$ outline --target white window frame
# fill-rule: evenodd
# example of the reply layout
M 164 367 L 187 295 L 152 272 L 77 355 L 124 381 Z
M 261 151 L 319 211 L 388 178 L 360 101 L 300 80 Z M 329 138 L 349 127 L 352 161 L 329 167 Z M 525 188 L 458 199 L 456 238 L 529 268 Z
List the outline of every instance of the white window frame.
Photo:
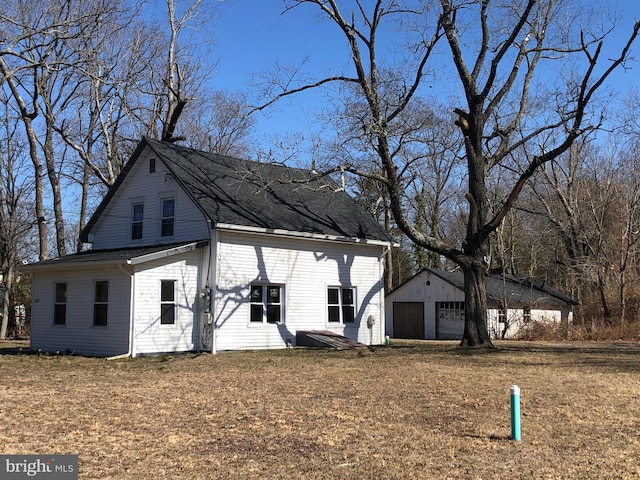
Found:
M 142 242 L 144 235 L 144 201 L 133 200 L 131 204 L 131 214 L 130 233 L 129 240 L 133 242 Z M 135 210 L 137 206 L 142 206 L 142 218 L 138 221 L 135 216 Z M 136 224 L 140 224 L 140 238 L 134 238 L 134 227 Z
M 94 291 L 93 314 L 93 319 L 92 326 L 97 327 L 103 328 L 108 326 L 109 301 L 110 289 L 110 282 L 107 280 L 94 280 Z M 97 317 L 97 307 L 102 307 L 100 306 L 104 306 L 106 310 L 105 315 L 105 323 L 96 323 Z M 106 284 L 106 300 L 98 299 L 98 284 Z
M 326 287 L 326 303 L 327 325 L 351 325 L 356 323 L 357 311 L 357 288 L 353 286 L 341 285 L 343 286 L 331 285 Z M 352 309 L 352 320 L 345 320 L 345 312 L 347 307 Z M 345 303 L 345 295 L 347 291 L 350 291 L 351 299 L 351 303 Z M 335 316 L 336 308 L 337 310 L 338 320 L 332 320 Z M 337 299 L 332 297 L 334 293 L 337 293 Z
M 52 321 L 54 326 L 58 327 L 62 327 L 66 326 L 67 312 L 67 305 L 68 283 L 66 282 L 54 282 L 54 306 L 53 317 Z M 56 323 L 56 311 L 58 306 L 64 306 L 64 315 L 61 322 Z M 64 301 L 59 301 L 58 296 L 58 285 L 64 285 Z
M 172 238 L 175 236 L 176 222 L 176 213 L 177 203 L 175 195 L 171 195 L 169 196 L 164 196 L 160 198 L 159 207 L 159 216 L 160 220 L 159 227 L 159 234 L 160 238 Z M 173 215 L 164 217 L 164 206 L 167 201 L 173 201 Z M 164 235 L 164 227 L 165 221 L 170 219 L 171 221 L 172 230 L 170 235 Z
M 281 325 L 285 323 L 285 285 L 276 283 L 263 283 L 258 282 L 250 284 L 249 299 L 249 325 Z M 278 321 L 273 321 L 269 320 L 270 314 L 270 307 L 272 307 L 271 311 L 278 310 Z M 270 296 L 270 289 L 277 289 L 277 295 Z M 257 297 L 255 294 L 258 288 L 261 294 Z M 258 308 L 260 308 L 260 314 L 256 313 Z M 260 320 L 255 319 L 259 316 Z M 269 301 L 273 299 L 277 301 Z
M 163 327 L 172 327 L 177 325 L 177 280 L 173 279 L 161 279 L 160 282 L 160 290 L 159 294 L 160 304 L 160 309 L 159 324 Z M 172 292 L 173 292 L 172 299 L 163 299 L 163 294 L 164 290 L 163 286 L 166 282 L 171 282 L 173 287 Z M 172 308 L 173 316 L 173 321 L 169 323 L 164 323 L 164 307 L 169 306 Z

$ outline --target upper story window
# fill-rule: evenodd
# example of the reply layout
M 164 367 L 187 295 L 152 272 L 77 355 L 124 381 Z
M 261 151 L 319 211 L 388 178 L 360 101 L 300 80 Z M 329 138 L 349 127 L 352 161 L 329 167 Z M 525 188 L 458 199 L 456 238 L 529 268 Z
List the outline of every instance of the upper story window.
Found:
M 279 285 L 265 285 L 253 284 L 250 288 L 250 321 L 256 323 L 279 323 L 283 321 L 283 310 L 282 295 L 283 287 Z
M 161 237 L 170 237 L 174 235 L 175 213 L 175 198 L 162 199 L 161 226 Z
M 156 169 L 156 159 L 154 158 L 150 158 L 149 161 L 149 173 L 155 173 Z
M 327 291 L 328 309 L 328 321 L 332 323 L 355 323 L 355 288 L 349 287 L 329 287 Z
M 66 325 L 66 316 L 67 294 L 67 283 L 55 283 L 55 293 L 54 312 L 53 325 Z
M 138 240 L 142 239 L 143 231 L 144 205 L 143 203 L 133 203 L 132 206 L 132 211 L 131 234 L 131 240 Z
M 95 281 L 95 288 L 94 314 L 93 323 L 94 326 L 107 326 L 108 312 L 109 282 L 107 281 Z

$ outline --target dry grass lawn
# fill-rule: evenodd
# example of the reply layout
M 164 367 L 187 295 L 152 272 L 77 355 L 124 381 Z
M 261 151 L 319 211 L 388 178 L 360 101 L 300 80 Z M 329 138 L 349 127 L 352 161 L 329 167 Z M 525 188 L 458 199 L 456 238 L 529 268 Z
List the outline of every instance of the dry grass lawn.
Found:
M 499 349 L 462 351 L 452 342 L 421 342 L 357 351 L 295 350 L 170 356 L 117 360 L 15 354 L 8 344 L 0 344 L 0 453 L 79 454 L 80 479 L 495 479 L 640 478 L 640 344 L 582 344 L 498 343 Z M 509 387 L 514 383 L 521 387 L 522 442 L 510 441 Z

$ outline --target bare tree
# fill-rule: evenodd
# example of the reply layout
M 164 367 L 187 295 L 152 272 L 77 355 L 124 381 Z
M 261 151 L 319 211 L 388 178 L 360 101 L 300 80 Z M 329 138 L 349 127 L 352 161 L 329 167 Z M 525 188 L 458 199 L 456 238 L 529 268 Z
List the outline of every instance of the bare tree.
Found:
M 243 94 L 224 91 L 215 91 L 209 94 L 204 90 L 200 92 L 204 98 L 194 99 L 190 104 L 190 108 L 183 114 L 182 121 L 184 130 L 189 132 L 189 136 L 185 141 L 190 147 L 226 155 L 244 158 L 252 156 L 254 149 L 250 137 L 252 131 L 255 124 L 255 118 L 249 114 L 248 102 Z
M 216 64 L 208 58 L 206 65 L 202 59 L 206 57 L 212 40 L 205 35 L 201 27 L 212 22 L 218 11 L 216 2 L 209 0 L 165 0 L 168 31 L 163 26 L 156 26 L 153 42 L 156 55 L 143 59 L 147 70 L 147 77 L 142 87 L 143 94 L 151 95 L 153 100 L 146 113 L 146 118 L 140 116 L 147 128 L 149 133 L 156 138 L 171 142 L 187 139 L 181 135 L 175 135 L 178 120 L 188 102 L 199 95 L 204 82 L 211 76 Z
M 33 185 L 29 181 L 30 175 L 26 174 L 28 158 L 23 140 L 16 130 L 18 123 L 12 118 L 6 97 L 1 102 L 2 115 L 0 122 L 0 279 L 4 288 L 3 293 L 0 329 L 0 339 L 5 339 L 7 336 L 11 302 L 17 266 L 20 259 L 20 255 L 34 225 L 30 220 L 29 205 L 32 199 L 30 195 Z
M 7 39 L 4 49 L 0 53 L 0 70 L 7 84 L 26 131 L 36 178 L 36 214 L 39 223 L 40 239 L 40 259 L 48 258 L 48 230 L 45 215 L 44 199 L 45 194 L 44 179 L 48 179 L 52 199 L 51 210 L 53 214 L 57 255 L 65 255 L 66 248 L 65 220 L 63 214 L 62 196 L 66 167 L 63 163 L 64 151 L 59 148 L 55 134 L 63 130 L 63 114 L 77 94 L 81 83 L 77 81 L 79 71 L 87 72 L 83 60 L 87 39 L 96 36 L 96 32 L 102 27 L 101 18 L 116 11 L 115 2 L 106 3 L 98 1 L 76 2 L 59 2 L 53 1 L 39 2 L 14 0 L 0 17 Z
M 347 170 L 379 180 L 387 189 L 395 222 L 412 241 L 455 262 L 464 271 L 465 309 L 465 326 L 462 346 L 492 345 L 487 328 L 486 276 L 489 265 L 489 238 L 513 207 L 527 182 L 541 166 L 567 151 L 580 136 L 599 127 L 601 118 L 591 115 L 590 107 L 598 100 L 596 95 L 612 72 L 623 64 L 640 27 L 636 24 L 620 54 L 611 60 L 602 58 L 603 41 L 609 30 L 590 33 L 580 30 L 580 17 L 586 12 L 575 4 L 576 18 L 560 17 L 572 9 L 572 2 L 517 0 L 507 2 L 452 0 L 405 4 L 398 0 L 376 0 L 368 10 L 364 3 L 356 0 L 347 18 L 335 0 L 291 0 L 286 3 L 288 10 L 308 4 L 316 7 L 322 16 L 335 24 L 349 47 L 354 75 L 333 75 L 317 81 L 289 87 L 275 95 L 275 99 L 329 83 L 338 82 L 357 92 L 368 113 L 363 124 L 374 139 L 375 153 L 384 174 L 374 173 L 351 165 Z M 416 97 L 435 47 L 442 37 L 450 50 L 449 63 L 460 86 L 460 107 L 455 109 L 456 123 L 463 138 L 466 161 L 468 210 L 465 238 L 461 245 L 455 245 L 416 229 L 404 210 L 403 183 L 396 160 L 391 128 L 400 115 Z M 396 70 L 379 65 L 379 37 L 386 22 L 395 20 L 402 26 L 420 27 L 411 29 L 412 48 L 400 50 L 412 58 L 394 58 Z M 486 185 L 493 169 L 508 168 L 516 171 L 515 179 L 502 203 L 491 210 Z M 571 76 L 550 83 L 543 75 L 555 69 L 566 67 Z M 521 168 L 513 158 L 527 159 Z M 543 98 L 555 100 L 550 106 Z M 412 73 L 404 69 L 408 65 L 413 67 Z

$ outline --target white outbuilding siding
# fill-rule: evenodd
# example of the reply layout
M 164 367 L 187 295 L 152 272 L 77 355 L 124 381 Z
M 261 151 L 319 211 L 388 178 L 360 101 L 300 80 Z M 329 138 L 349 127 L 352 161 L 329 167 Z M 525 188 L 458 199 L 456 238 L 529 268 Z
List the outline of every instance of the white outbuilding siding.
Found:
M 526 318 L 524 309 L 520 308 L 513 308 L 506 310 L 506 316 L 508 327 L 503 337 L 502 337 L 505 324 L 500 322 L 500 310 L 493 308 L 487 310 L 487 321 L 489 330 L 492 338 L 506 338 L 504 339 L 514 338 L 522 334 L 529 324 L 540 324 L 560 326 L 566 327 L 572 324 L 573 318 L 573 312 L 567 308 L 560 310 L 548 308 L 533 308 L 529 310 L 528 318 Z
M 295 344 L 296 330 L 328 330 L 348 337 L 365 344 L 380 344 L 384 342 L 383 303 L 383 268 L 381 259 L 383 247 L 348 243 L 322 242 L 262 235 L 220 232 L 217 252 L 217 278 L 214 302 L 215 350 L 283 348 L 289 342 Z M 277 323 L 256 323 L 250 321 L 250 304 L 249 297 L 251 285 L 277 285 L 283 293 L 282 321 Z M 327 293 L 329 287 L 352 287 L 355 291 L 355 323 L 328 322 L 328 304 Z
M 436 304 L 439 302 L 456 303 L 464 302 L 464 292 L 453 287 L 439 277 L 427 271 L 423 271 L 408 282 L 402 288 L 390 293 L 385 300 L 386 333 L 391 337 L 395 336 L 394 327 L 394 304 L 403 303 L 415 303 L 420 304 L 423 311 L 424 333 L 424 339 L 438 339 L 436 318 L 437 312 Z

